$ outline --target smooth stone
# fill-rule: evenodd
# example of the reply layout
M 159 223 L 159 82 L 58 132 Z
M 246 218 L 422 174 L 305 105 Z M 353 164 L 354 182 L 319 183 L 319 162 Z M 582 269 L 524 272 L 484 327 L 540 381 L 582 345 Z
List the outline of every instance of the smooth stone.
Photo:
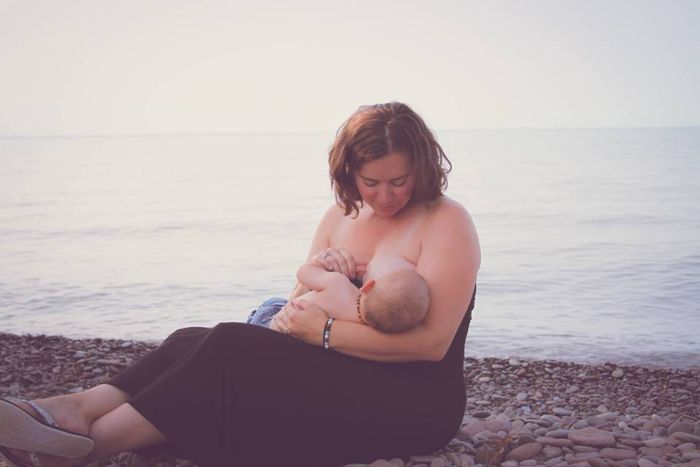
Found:
M 613 448 L 603 448 L 600 452 L 601 456 L 604 458 L 613 460 L 634 459 L 636 458 L 636 454 L 633 450 Z
M 568 439 L 549 437 L 539 437 L 535 440 L 539 443 L 545 445 L 559 447 L 569 447 L 573 445 L 572 441 Z
M 659 425 L 665 426 L 666 424 L 665 420 L 657 414 L 652 414 L 651 417 L 651 421 Z
M 616 442 L 615 438 L 611 433 L 600 430 L 596 428 L 588 427 L 580 430 L 573 430 L 568 433 L 568 438 L 575 444 L 597 447 L 604 447 L 615 446 Z
M 700 460 L 700 451 L 687 451 L 682 454 L 682 458 L 686 460 Z
M 509 460 L 502 463 L 501 462 L 501 467 L 517 467 L 518 463 L 517 461 Z
M 512 428 L 512 424 L 508 416 L 504 415 L 505 414 L 501 414 L 497 416 L 496 415 L 495 419 L 486 421 L 486 426 L 493 431 L 504 431 L 509 432 Z
M 477 411 L 472 414 L 474 418 L 482 419 L 487 418 L 491 415 L 491 412 L 486 410 L 479 410 L 481 411 Z
M 700 443 L 700 436 L 698 436 L 691 434 L 683 432 L 676 432 L 671 435 L 671 438 L 673 438 L 682 442 L 687 442 Z
M 443 455 L 449 463 L 449 465 L 457 466 L 461 466 L 462 464 L 461 460 L 457 455 L 457 454 L 450 452 L 446 452 L 448 453 L 443 453 Z
M 659 448 L 655 448 L 641 447 L 643 448 L 639 448 L 639 452 L 643 455 L 648 456 L 658 457 L 662 457 L 665 453 Z
M 680 421 L 674 423 L 669 426 L 668 431 L 669 435 L 677 432 L 681 432 L 691 434 L 693 433 L 693 424 L 689 422 L 685 421 Z
M 507 454 L 506 459 L 520 461 L 532 458 L 538 455 L 542 451 L 543 447 L 540 443 L 535 442 L 533 443 L 529 443 L 519 446 L 512 450 Z
M 545 466 L 548 467 L 553 467 L 558 464 L 563 462 L 563 458 L 561 457 L 557 457 L 550 459 L 545 462 Z
M 557 438 L 567 438 L 570 430 L 562 429 L 558 429 L 560 430 L 556 430 L 548 431 L 545 435 L 546 437 Z
M 688 442 L 689 443 L 684 443 L 680 445 L 676 446 L 676 449 L 680 451 L 692 450 L 696 450 L 696 445 L 697 444 Z
M 657 438 L 659 437 L 655 438 L 648 439 L 643 442 L 647 447 L 652 448 L 659 448 L 667 444 L 667 440 L 664 438 Z
M 524 392 L 521 392 L 516 395 L 516 400 L 521 401 L 523 401 L 527 399 L 528 398 L 528 394 Z
M 601 459 L 593 458 L 587 460 L 594 467 L 608 467 L 608 466 L 607 462 Z
M 575 429 L 580 429 L 585 428 L 590 425 L 589 424 L 587 420 L 577 420 L 572 427 Z
M 639 467 L 656 467 L 657 465 L 655 463 L 643 458 L 637 460 L 638 466 Z
M 557 407 L 555 407 L 552 411 L 555 415 L 562 416 L 569 416 L 573 414 L 573 411 L 568 409 Z
M 540 417 L 541 420 L 546 422 L 550 424 L 550 425 L 561 422 L 561 419 L 558 417 L 553 415 L 545 414 Z
M 614 378 L 620 378 L 624 375 L 624 371 L 623 370 L 618 368 L 611 373 L 611 376 Z
M 574 454 L 576 458 L 586 460 L 596 458 L 600 458 L 601 456 L 600 452 L 596 450 L 597 451 L 574 453 L 576 454 Z
M 445 458 L 441 457 L 436 457 L 431 461 L 430 466 L 431 467 L 447 467 L 449 466 L 448 462 Z
M 475 465 L 475 461 L 473 457 L 473 456 L 463 453 L 459 453 L 458 456 L 460 458 L 462 467 L 463 466 L 473 466 Z
M 538 461 L 534 459 L 527 459 L 525 460 L 520 462 L 518 465 L 522 467 L 533 467 L 537 465 L 538 465 Z
M 644 441 L 640 441 L 636 439 L 621 439 L 619 443 L 617 444 L 621 444 L 624 446 L 635 448 L 642 448 L 640 447 L 645 446 Z
M 461 440 L 467 441 L 478 433 L 483 432 L 486 428 L 485 421 L 476 421 L 463 426 L 459 432 L 457 433 L 456 437 Z
M 483 376 L 478 378 L 478 382 L 489 382 L 493 379 L 491 377 L 487 376 Z
M 521 361 L 519 359 L 515 358 L 512 358 L 508 360 L 509 365 L 517 367 L 521 365 Z
M 542 451 L 542 452 L 546 459 L 549 459 L 560 456 L 562 452 L 561 448 L 553 446 L 545 446 Z
M 521 445 L 529 443 L 536 442 L 536 438 L 532 435 L 527 433 L 522 433 L 518 438 L 518 445 Z
M 572 450 L 577 453 L 596 452 L 598 452 L 598 449 L 594 447 L 588 446 L 578 445 L 574 445 L 573 447 L 572 445 Z
M 384 459 L 378 459 L 371 463 L 372 464 L 367 464 L 367 467 L 396 467 L 396 464 L 388 460 Z

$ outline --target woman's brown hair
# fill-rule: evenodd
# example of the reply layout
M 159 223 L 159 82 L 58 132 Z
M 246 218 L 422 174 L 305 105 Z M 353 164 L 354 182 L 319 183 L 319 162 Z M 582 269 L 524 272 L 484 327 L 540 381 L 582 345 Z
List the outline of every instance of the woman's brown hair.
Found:
M 396 102 L 361 107 L 339 128 L 334 142 L 329 152 L 329 169 L 332 186 L 337 204 L 345 210 L 345 215 L 352 213 L 358 215 L 362 200 L 354 179 L 354 173 L 366 162 L 378 159 L 392 153 L 403 153 L 410 158 L 416 178 L 416 183 L 411 202 L 425 202 L 433 200 L 441 196 L 447 186 L 447 175 L 453 166 L 420 116 L 405 104 Z

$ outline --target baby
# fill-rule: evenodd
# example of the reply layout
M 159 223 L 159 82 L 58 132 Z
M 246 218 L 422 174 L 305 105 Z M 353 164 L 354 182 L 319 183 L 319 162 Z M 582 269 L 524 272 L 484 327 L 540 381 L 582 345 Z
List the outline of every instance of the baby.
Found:
M 302 265 L 297 272 L 297 278 L 300 283 L 311 290 L 299 298 L 310 301 L 322 308 L 331 318 L 364 323 L 380 331 L 388 333 L 398 333 L 409 330 L 420 323 L 428 311 L 430 298 L 428 285 L 424 278 L 412 269 L 398 269 L 377 279 L 370 279 L 358 289 L 343 273 L 328 271 L 319 263 L 311 261 Z M 276 298 L 267 301 L 250 315 L 248 323 L 268 326 L 273 317 L 287 302 L 283 299 Z

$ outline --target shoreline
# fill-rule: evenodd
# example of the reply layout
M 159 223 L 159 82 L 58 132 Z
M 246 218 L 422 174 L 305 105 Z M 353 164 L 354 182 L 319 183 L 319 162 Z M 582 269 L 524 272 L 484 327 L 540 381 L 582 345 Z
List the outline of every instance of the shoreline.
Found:
M 467 402 L 461 428 L 449 444 L 433 455 L 417 455 L 409 459 L 377 460 L 371 466 L 441 467 L 452 466 L 537 466 L 556 467 L 575 464 L 584 467 L 620 466 L 641 467 L 683 465 L 700 467 L 700 369 L 663 368 L 610 364 L 592 365 L 555 361 L 467 357 L 464 366 L 464 377 Z M 155 347 L 155 343 L 114 339 L 71 339 L 59 336 L 0 334 L 0 395 L 33 398 L 83 390 L 98 384 L 130 364 Z M 192 462 L 170 458 L 162 449 L 151 449 L 135 454 L 122 454 L 111 459 L 93 463 L 91 467 L 130 465 L 192 466 Z

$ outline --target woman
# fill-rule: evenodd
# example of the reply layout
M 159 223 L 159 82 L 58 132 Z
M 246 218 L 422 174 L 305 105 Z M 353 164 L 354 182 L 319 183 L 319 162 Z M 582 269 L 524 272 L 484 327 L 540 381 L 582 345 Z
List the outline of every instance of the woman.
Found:
M 24 450 L 39 449 L 44 453 L 74 456 L 93 447 L 89 460 L 168 441 L 175 450 L 203 466 L 292 464 L 328 466 L 429 453 L 448 442 L 460 426 L 466 399 L 462 377 L 464 347 L 480 260 L 479 240 L 468 212 L 458 203 L 443 195 L 451 165 L 422 119 L 405 104 L 391 103 L 359 108 L 341 127 L 329 154 L 330 174 L 336 202 L 325 214 L 313 238 L 309 256 L 328 268 L 354 278 L 357 262 L 368 263 L 365 281 L 399 268 L 412 267 L 430 284 L 430 309 L 420 326 L 401 334 L 385 334 L 360 323 L 331 321 L 322 309 L 301 299 L 275 316 L 271 330 L 240 323 L 222 323 L 211 329 L 192 328 L 175 331 L 160 347 L 107 383 L 82 393 L 35 401 L 64 429 L 90 436 L 73 445 L 75 452 L 13 441 Z M 21 420 L 25 412 L 41 417 L 25 402 L 14 402 L 23 410 L 5 405 L 4 412 Z M 39 454 L 44 465 L 71 465 L 76 460 Z M 6 439 L 19 437 L 10 427 L 0 427 L 0 445 L 10 446 Z M 4 452 L 29 465 L 27 452 L 5 448 Z M 291 296 L 295 298 L 306 291 L 299 285 Z M 17 421 L 31 428 L 34 419 Z M 60 445 L 63 433 L 51 433 Z

